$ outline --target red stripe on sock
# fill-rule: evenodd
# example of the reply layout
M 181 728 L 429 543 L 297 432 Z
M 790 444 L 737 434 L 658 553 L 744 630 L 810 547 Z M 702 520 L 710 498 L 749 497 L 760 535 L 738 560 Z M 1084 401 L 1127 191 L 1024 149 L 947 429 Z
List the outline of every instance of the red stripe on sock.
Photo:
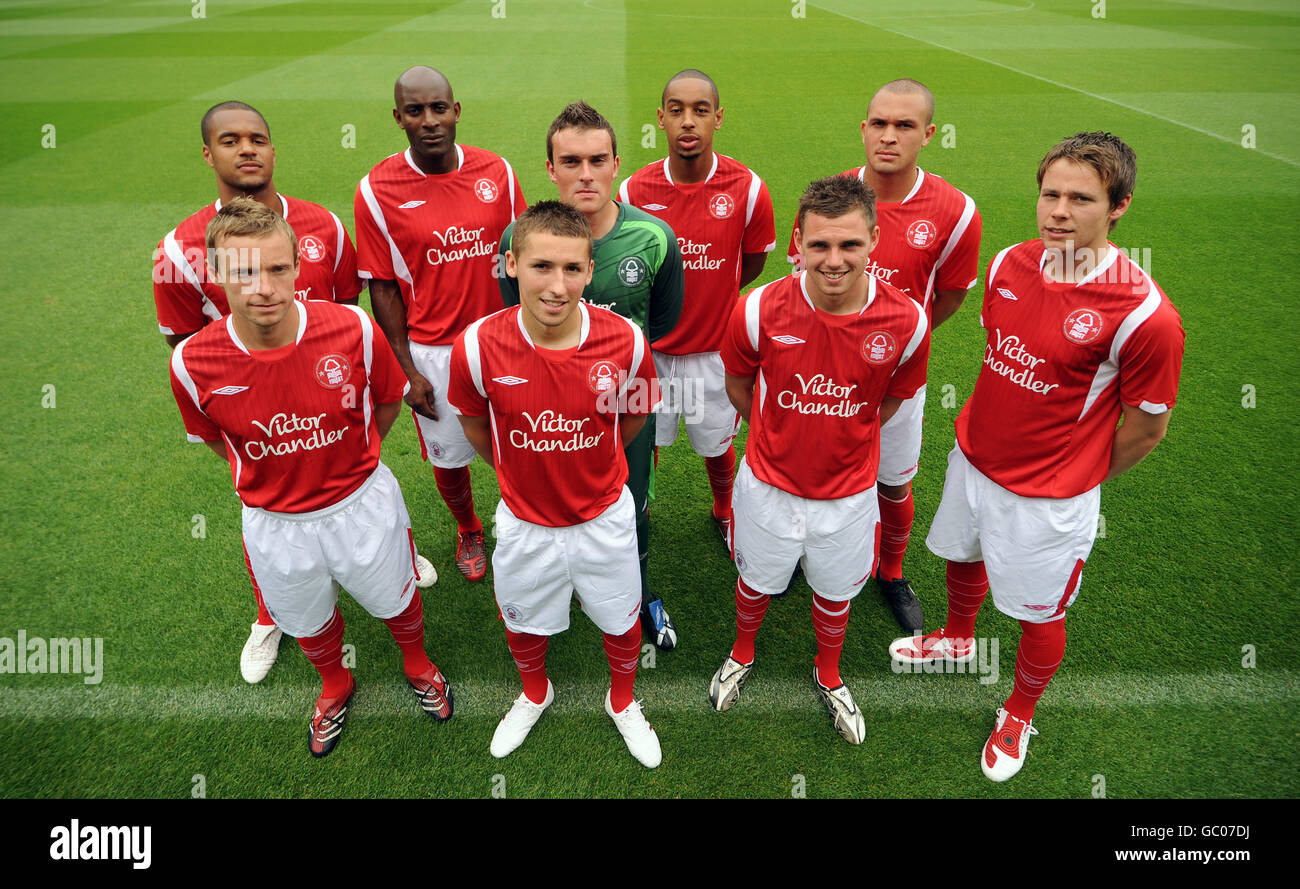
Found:
M 948 614 L 944 632 L 948 637 L 958 639 L 969 639 L 973 637 L 976 617 L 988 591 L 988 582 L 983 561 L 963 562 L 947 561 L 946 582 L 948 594 Z
M 532 703 L 540 704 L 545 700 L 548 684 L 545 663 L 549 637 L 540 635 L 513 632 L 507 628 L 506 633 L 509 648 L 520 674 L 525 694 Z
M 703 458 L 714 500 L 712 510 L 715 516 L 727 516 L 731 511 L 732 490 L 736 464 L 736 455 L 733 444 L 723 454 L 713 457 Z
M 620 636 L 604 633 L 603 638 L 604 647 L 611 670 L 611 690 L 610 694 L 611 706 L 616 713 L 620 713 L 630 705 L 634 698 L 633 688 L 641 646 L 641 628 L 638 620 L 627 632 Z
M 882 494 L 877 495 L 881 520 L 880 553 L 879 576 L 887 580 L 895 580 L 903 577 L 903 560 L 913 526 L 915 509 L 910 486 L 906 496 L 902 501 L 891 500 Z
M 742 664 L 753 662 L 755 655 L 755 638 L 762 623 L 770 601 L 770 596 L 752 590 L 738 578 L 735 594 L 737 637 L 730 656 Z
M 463 467 L 452 469 L 434 467 L 435 481 L 440 494 L 457 522 L 460 532 L 478 531 L 483 527 L 474 510 L 473 496 L 469 467 Z
M 430 669 L 431 663 L 424 648 L 424 617 L 420 592 L 416 588 L 406 609 L 400 614 L 384 621 L 402 654 L 404 671 L 409 678 L 417 676 Z
M 1047 685 L 1061 664 L 1066 644 L 1064 618 L 1047 623 L 1035 623 L 1020 621 L 1023 631 L 1016 657 L 1015 680 L 1012 693 L 1004 705 L 1008 712 L 1026 722 L 1032 719 L 1036 704 L 1043 694 Z
M 850 601 L 838 602 L 826 599 L 814 592 L 811 609 L 817 648 L 815 663 L 820 683 L 827 688 L 834 688 L 841 684 L 839 666 L 850 610 Z
M 298 642 L 305 655 L 321 675 L 323 684 L 322 697 L 329 698 L 339 697 L 345 693 L 350 683 L 350 672 L 342 664 L 342 641 L 344 629 L 344 621 L 336 605 L 331 617 L 324 627 L 313 636 L 300 638 Z

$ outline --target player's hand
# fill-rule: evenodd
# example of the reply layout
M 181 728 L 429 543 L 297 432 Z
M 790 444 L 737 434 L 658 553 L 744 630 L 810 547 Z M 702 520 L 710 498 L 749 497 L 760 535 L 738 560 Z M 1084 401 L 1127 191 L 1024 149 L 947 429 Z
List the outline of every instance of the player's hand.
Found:
M 423 376 L 417 372 L 408 377 L 410 387 L 405 396 L 405 402 L 417 413 L 434 421 L 439 421 L 435 406 L 433 385 Z

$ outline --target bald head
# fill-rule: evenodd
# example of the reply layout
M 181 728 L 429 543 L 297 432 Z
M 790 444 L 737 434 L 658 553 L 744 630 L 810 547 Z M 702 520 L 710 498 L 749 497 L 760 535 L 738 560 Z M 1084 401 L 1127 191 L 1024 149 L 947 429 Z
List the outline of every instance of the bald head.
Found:
M 403 72 L 395 82 L 394 91 L 395 106 L 399 108 L 403 105 L 404 99 L 413 93 L 444 92 L 450 100 L 454 101 L 450 84 L 446 77 L 439 71 L 427 66 L 414 66 Z
M 895 80 L 881 86 L 872 97 L 868 107 L 875 102 L 877 97 L 887 93 L 893 95 L 909 95 L 921 98 L 925 105 L 926 120 L 924 125 L 929 126 L 933 120 L 935 104 L 933 94 L 925 85 L 916 80 L 904 78 Z
M 719 107 L 720 102 L 718 90 L 715 82 L 705 73 L 697 69 L 686 69 L 677 73 L 669 80 L 664 89 L 661 98 L 661 105 L 665 108 L 674 84 L 684 80 L 697 80 L 707 84 L 710 91 L 714 108 Z

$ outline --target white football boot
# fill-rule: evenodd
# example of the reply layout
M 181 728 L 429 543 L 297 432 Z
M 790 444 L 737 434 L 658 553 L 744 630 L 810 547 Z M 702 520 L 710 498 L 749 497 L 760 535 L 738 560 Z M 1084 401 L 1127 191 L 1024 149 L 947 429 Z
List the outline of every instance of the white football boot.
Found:
M 715 673 L 710 682 L 709 699 L 715 710 L 722 712 L 731 708 L 737 701 L 744 684 L 754 665 L 753 660 L 748 664 L 742 664 L 728 655 L 721 667 Z
M 613 720 L 633 756 L 644 766 L 652 769 L 657 767 L 662 761 L 661 747 L 657 735 L 644 716 L 640 702 L 634 700 L 628 707 L 619 713 L 615 713 L 612 707 L 610 694 L 607 690 L 604 709 Z
M 1006 781 L 1018 773 L 1023 766 L 1030 737 L 1039 733 L 1030 722 L 1025 722 L 1012 715 L 1004 708 L 998 708 L 996 726 L 986 743 L 981 760 L 981 767 L 985 776 L 996 782 Z
M 279 626 L 254 623 L 249 636 L 242 649 L 240 659 L 241 674 L 245 681 L 251 684 L 256 684 L 263 680 L 277 660 L 279 645 L 283 634 Z
M 893 662 L 906 665 L 919 665 L 935 663 L 967 664 L 976 657 L 976 651 L 972 639 L 957 640 L 944 634 L 944 630 L 941 628 L 923 636 L 919 635 L 899 638 L 890 643 L 889 652 Z
M 832 689 L 821 685 L 815 664 L 813 670 L 814 683 L 833 718 L 835 730 L 848 742 L 855 745 L 861 744 L 866 734 L 865 720 L 846 684 L 841 684 Z
M 438 575 L 433 565 L 424 557 L 417 553 L 415 557 L 415 565 L 417 573 L 417 578 L 415 585 L 419 588 L 428 588 L 433 586 L 438 581 Z
M 502 758 L 508 755 L 521 745 L 544 711 L 553 703 L 555 695 L 553 686 L 548 678 L 547 692 L 542 704 L 534 704 L 525 694 L 521 694 L 515 701 L 494 732 L 490 747 L 490 751 L 494 757 Z

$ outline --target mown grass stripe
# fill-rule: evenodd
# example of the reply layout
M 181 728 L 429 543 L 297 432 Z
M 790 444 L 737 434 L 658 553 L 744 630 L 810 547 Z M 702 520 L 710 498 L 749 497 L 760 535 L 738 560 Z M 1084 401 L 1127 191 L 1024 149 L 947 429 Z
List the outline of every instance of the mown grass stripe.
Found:
M 270 718 L 300 718 L 318 692 L 318 687 L 296 684 L 276 686 L 115 686 L 7 689 L 0 692 L 0 718 L 69 719 L 188 720 Z M 1170 675 L 1135 673 L 1085 677 L 1062 676 L 1054 679 L 1044 700 L 1044 708 L 1093 709 L 1159 707 L 1211 707 L 1300 702 L 1300 671 L 1243 671 Z M 995 684 L 983 685 L 972 675 L 897 676 L 886 679 L 850 677 L 847 681 L 865 712 L 898 712 L 916 709 L 979 710 L 998 705 L 1011 688 L 1010 674 Z M 812 690 L 811 679 L 769 678 L 755 671 L 734 714 L 819 709 L 822 705 Z M 639 684 L 648 713 L 710 713 L 707 700 L 707 680 L 668 679 Z M 362 677 L 354 704 L 353 716 L 358 719 L 404 717 L 416 713 L 413 695 L 396 681 Z M 458 714 L 471 717 L 498 717 L 520 691 L 515 683 L 466 681 L 453 683 Z M 600 709 L 606 687 L 603 683 L 557 683 L 556 713 Z

